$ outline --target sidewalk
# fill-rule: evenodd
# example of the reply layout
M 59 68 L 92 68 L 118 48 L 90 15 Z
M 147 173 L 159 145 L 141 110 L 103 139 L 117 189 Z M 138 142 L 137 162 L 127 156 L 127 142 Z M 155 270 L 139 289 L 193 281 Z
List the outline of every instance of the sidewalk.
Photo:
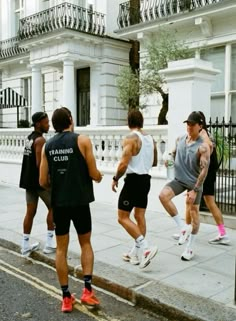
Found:
M 231 321 L 236 320 L 236 305 L 234 305 L 236 237 L 236 230 L 227 229 L 232 246 L 210 245 L 207 241 L 218 233 L 215 225 L 201 224 L 199 235 L 195 247 L 196 254 L 192 261 L 188 262 L 183 261 L 179 258 L 184 250 L 185 245 L 179 246 L 171 236 L 176 232 L 175 222 L 166 214 L 147 211 L 146 215 L 147 223 L 147 238 L 150 244 L 156 244 L 159 251 L 157 255 L 146 269 L 142 270 L 121 260 L 122 253 L 127 251 L 132 245 L 132 240 L 117 222 L 116 204 L 112 205 L 93 202 L 91 206 L 93 225 L 93 232 L 92 241 L 95 254 L 94 283 L 136 303 L 162 313 L 168 313 L 176 316 L 176 320 L 194 320 Z M 22 225 L 25 212 L 25 197 L 24 190 L 12 186 L 0 185 L 0 245 L 7 246 L 19 250 L 21 245 Z M 43 249 L 46 232 L 46 209 L 40 200 L 38 211 L 36 215 L 31 236 L 31 242 L 40 241 Z M 80 253 L 76 233 L 72 225 L 69 252 L 69 263 L 72 268 L 79 265 L 79 258 Z M 38 255 L 43 260 L 44 256 L 41 250 Z M 47 256 L 54 262 L 54 254 Z

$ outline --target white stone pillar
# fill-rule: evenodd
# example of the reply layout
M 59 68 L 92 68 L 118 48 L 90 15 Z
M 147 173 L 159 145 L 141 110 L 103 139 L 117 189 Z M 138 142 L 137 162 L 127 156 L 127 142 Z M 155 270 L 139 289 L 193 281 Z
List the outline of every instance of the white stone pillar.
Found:
M 207 121 L 210 116 L 211 92 L 211 84 L 219 70 L 213 69 L 211 62 L 204 61 L 200 59 L 192 58 L 194 59 L 187 59 L 178 61 L 170 62 L 167 69 L 161 71 L 167 82 L 169 94 L 168 121 L 168 152 L 172 151 L 175 145 L 175 142 L 177 137 L 186 133 L 186 125 L 182 123 L 192 111 L 201 111 L 205 114 Z
M 77 124 L 76 100 L 75 97 L 75 72 L 74 63 L 72 60 L 66 59 L 63 62 L 63 106 L 69 108 L 72 114 L 72 115 L 75 125 Z
M 33 65 L 32 68 L 32 108 L 31 112 L 32 116 L 35 112 L 42 111 L 43 111 L 42 98 L 42 85 L 41 68 L 37 66 Z
M 95 64 L 90 66 L 90 124 L 91 126 L 95 126 L 100 125 L 100 121 L 101 111 L 100 112 L 101 102 L 100 96 L 101 92 L 100 84 L 101 74 L 101 65 L 99 64 Z

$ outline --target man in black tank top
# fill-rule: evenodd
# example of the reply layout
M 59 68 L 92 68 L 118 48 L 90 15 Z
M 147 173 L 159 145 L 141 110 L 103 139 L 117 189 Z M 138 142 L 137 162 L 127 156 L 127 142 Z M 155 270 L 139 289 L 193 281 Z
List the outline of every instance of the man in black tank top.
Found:
M 54 227 L 52 213 L 50 199 L 51 198 L 50 193 L 42 188 L 39 184 L 39 169 L 41 158 L 41 151 L 46 139 L 43 137 L 43 133 L 47 133 L 49 129 L 49 120 L 47 114 L 43 112 L 37 112 L 32 115 L 32 126 L 34 126 L 34 131 L 26 138 L 22 165 L 20 179 L 20 187 L 26 189 L 26 196 L 27 210 L 24 218 L 23 227 L 23 233 L 22 248 L 21 250 L 22 256 L 29 256 L 32 251 L 39 249 L 39 242 L 30 245 L 29 240 L 33 224 L 33 220 L 37 210 L 38 202 L 39 197 L 44 202 L 48 210 L 47 221 L 47 227 L 48 227 L 46 243 L 43 252 L 47 254 L 55 252 L 55 246 L 53 242 Z
M 194 255 L 193 249 L 193 245 L 200 226 L 199 212 L 199 208 L 202 192 L 202 186 L 208 171 L 208 168 L 210 160 L 210 150 L 209 146 L 200 136 L 200 132 L 202 128 L 203 121 L 201 115 L 197 112 L 192 112 L 184 123 L 187 123 L 187 130 L 188 134 L 177 139 L 176 144 L 176 148 L 172 153 L 175 160 L 175 179 L 166 184 L 159 195 L 159 199 L 166 210 L 173 218 L 180 229 L 180 235 L 178 243 L 181 246 L 189 236 L 189 239 L 186 248 L 181 257 L 182 260 L 188 261 L 192 259 Z M 172 201 L 173 198 L 187 190 L 186 207 L 191 216 L 192 225 L 184 226 L 176 207 Z
M 95 158 L 93 154 L 91 140 L 87 137 L 73 133 L 74 126 L 71 112 L 67 108 L 63 107 L 55 110 L 52 117 L 53 126 L 57 134 L 46 142 L 42 152 L 42 160 L 40 168 L 40 185 L 47 189 L 51 186 L 53 214 L 57 244 L 56 261 L 56 266 L 59 282 L 61 286 L 63 296 L 61 310 L 63 312 L 71 312 L 75 300 L 74 295 L 70 293 L 68 283 L 68 275 L 67 254 L 69 242 L 69 233 L 71 220 L 77 232 L 81 251 L 81 262 L 84 278 L 84 287 L 82 295 L 80 299 L 82 303 L 93 306 L 99 305 L 99 300 L 97 299 L 91 286 L 94 257 L 91 241 L 91 216 L 89 204 L 94 198 L 92 180 L 99 182 L 102 180 L 102 175 L 96 166 Z

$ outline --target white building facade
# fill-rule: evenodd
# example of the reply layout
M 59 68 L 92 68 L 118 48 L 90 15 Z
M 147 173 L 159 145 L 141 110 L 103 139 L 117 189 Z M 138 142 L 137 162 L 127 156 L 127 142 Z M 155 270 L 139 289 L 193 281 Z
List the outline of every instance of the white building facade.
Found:
M 0 85 L 2 89 L 9 87 L 27 99 L 27 106 L 20 108 L 20 120 L 30 120 L 32 114 L 37 111 L 47 111 L 50 117 L 55 107 L 66 106 L 71 109 L 76 125 L 80 126 L 95 125 L 121 125 L 126 123 L 127 110 L 122 107 L 117 99 L 116 77 L 121 67 L 129 64 L 129 57 L 130 45 L 128 41 L 120 39 L 112 31 L 117 28 L 116 18 L 119 8 L 119 1 L 74 0 L 65 2 L 58 0 L 0 0 L 0 66 L 1 80 Z M 16 127 L 16 108 L 6 109 L 1 109 L 0 127 Z
M 166 28 L 174 32 L 177 38 L 191 48 L 195 49 L 196 57 L 212 62 L 214 68 L 220 71 L 213 82 L 211 92 L 211 104 L 208 113 L 214 121 L 217 116 L 221 120 L 223 116 L 227 123 L 232 116 L 232 121 L 236 123 L 236 21 L 235 17 L 236 13 L 236 2 L 233 0 L 176 0 L 169 1 L 165 0 L 146 0 L 138 1 L 132 0 L 121 4 L 118 18 L 119 28 L 116 32 L 121 38 L 126 39 L 138 40 L 140 43 L 140 53 L 141 59 L 145 54 L 145 50 L 144 41 L 154 34 L 158 37 L 158 31 L 162 28 Z M 147 101 L 148 107 L 145 112 L 146 119 L 149 124 L 153 123 L 157 116 L 157 97 L 153 97 Z M 139 7 L 139 20 L 132 22 L 132 16 L 134 13 L 135 2 Z M 199 108 L 204 108 L 204 106 L 199 105 Z

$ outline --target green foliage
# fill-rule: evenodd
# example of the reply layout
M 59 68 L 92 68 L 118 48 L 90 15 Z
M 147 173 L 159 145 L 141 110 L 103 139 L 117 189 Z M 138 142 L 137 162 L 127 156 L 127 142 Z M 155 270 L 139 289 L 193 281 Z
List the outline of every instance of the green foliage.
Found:
M 163 29 L 158 32 L 158 35 L 154 35 L 147 40 L 145 44 L 146 50 L 147 50 L 144 59 L 142 59 L 142 68 L 145 72 L 142 72 L 140 81 L 141 85 L 141 90 L 142 94 L 147 95 L 151 93 L 158 92 L 162 93 L 162 88 L 165 81 L 162 75 L 160 75 L 159 71 L 168 67 L 168 62 L 173 61 L 190 58 L 193 57 L 193 51 L 190 49 L 182 42 L 177 41 L 176 37 L 174 33 Z
M 139 81 L 138 72 L 133 72 L 131 68 L 128 65 L 127 67 L 123 67 L 120 72 L 117 79 L 118 93 L 118 99 L 122 105 L 126 108 L 136 108 L 139 104 Z
M 29 128 L 30 126 L 30 124 L 28 120 L 22 119 L 20 120 L 19 121 L 18 128 Z
M 218 129 L 213 132 L 213 135 L 216 146 L 216 150 L 218 162 L 221 164 L 223 161 L 223 166 L 226 164 L 230 156 L 230 147 L 228 141 L 226 137 L 224 137 L 223 133 Z
M 177 41 L 174 33 L 166 30 L 160 29 L 157 35 L 155 35 L 148 39 L 144 45 L 146 52 L 141 61 L 142 69 L 140 76 L 138 70 L 134 71 L 129 67 L 123 67 L 120 72 L 117 79 L 118 91 L 118 99 L 125 108 L 129 107 L 133 108 L 138 106 L 142 108 L 139 104 L 139 96 L 141 95 L 145 96 L 152 93 L 159 92 L 163 97 L 164 93 L 162 88 L 165 83 L 165 79 L 160 75 L 159 70 L 167 68 L 168 62 L 193 57 L 193 53 L 184 43 Z

